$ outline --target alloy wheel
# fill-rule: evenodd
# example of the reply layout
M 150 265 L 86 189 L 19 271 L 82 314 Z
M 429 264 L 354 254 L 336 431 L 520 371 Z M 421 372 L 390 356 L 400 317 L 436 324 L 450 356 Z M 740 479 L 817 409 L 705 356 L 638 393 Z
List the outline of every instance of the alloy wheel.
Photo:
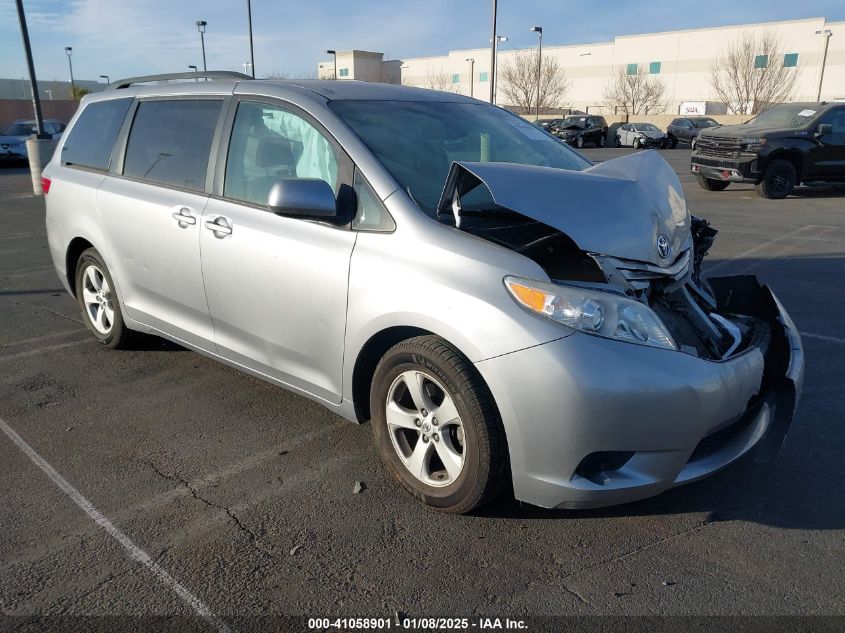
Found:
M 405 468 L 417 479 L 427 485 L 435 487 L 445 487 L 455 482 L 463 470 L 466 454 L 464 427 L 452 398 L 439 382 L 426 372 L 414 369 L 403 372 L 395 378 L 389 389 L 386 404 L 386 421 L 392 445 Z
M 101 270 L 96 265 L 89 265 L 85 270 L 82 277 L 83 284 L 82 292 L 86 315 L 96 330 L 102 334 L 109 334 L 114 324 L 114 318 L 113 293 L 108 281 Z

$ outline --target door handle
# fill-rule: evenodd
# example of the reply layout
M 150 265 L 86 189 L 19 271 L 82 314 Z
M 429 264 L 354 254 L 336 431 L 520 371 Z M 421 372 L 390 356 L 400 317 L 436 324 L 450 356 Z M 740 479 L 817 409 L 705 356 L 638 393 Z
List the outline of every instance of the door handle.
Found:
M 196 224 L 196 217 L 190 214 L 190 209 L 183 207 L 172 213 L 172 217 L 177 221 L 180 228 L 187 228 L 187 226 Z
M 207 220 L 205 223 L 205 227 L 213 232 L 215 236 L 220 239 L 232 234 L 232 227 L 228 222 L 224 216 L 220 216 L 213 220 Z

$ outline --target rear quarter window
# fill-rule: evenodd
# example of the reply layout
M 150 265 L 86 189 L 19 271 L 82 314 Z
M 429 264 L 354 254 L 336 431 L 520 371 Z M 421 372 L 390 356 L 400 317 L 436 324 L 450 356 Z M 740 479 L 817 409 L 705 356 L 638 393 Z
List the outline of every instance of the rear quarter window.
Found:
M 99 170 L 108 170 L 113 148 L 126 114 L 132 102 L 132 98 L 123 98 L 90 103 L 85 107 L 65 139 L 61 153 L 62 165 L 76 165 Z

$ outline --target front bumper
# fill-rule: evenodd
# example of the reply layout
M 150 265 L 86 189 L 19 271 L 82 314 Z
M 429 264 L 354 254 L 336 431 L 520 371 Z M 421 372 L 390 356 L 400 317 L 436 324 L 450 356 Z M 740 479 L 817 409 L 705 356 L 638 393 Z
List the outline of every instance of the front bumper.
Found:
M 697 150 L 692 153 L 690 169 L 691 173 L 708 179 L 732 182 L 746 182 L 755 183 L 759 181 L 761 176 L 758 159 L 755 155 L 741 156 L 737 158 L 726 158 L 703 155 Z
M 19 161 L 28 159 L 25 146 L 22 148 L 6 148 L 0 147 L 0 161 Z
M 768 288 L 757 285 L 760 294 L 751 302 L 772 330 L 767 350 L 752 347 L 727 360 L 713 362 L 682 353 L 624 343 L 577 333 L 559 340 L 477 363 L 497 402 L 508 438 L 515 495 L 518 499 L 541 507 L 590 508 L 619 504 L 653 496 L 669 488 L 705 477 L 736 461 L 756 445 L 763 456 L 773 456 L 782 443 L 792 419 L 803 383 L 804 359 L 800 337 L 789 316 Z M 579 474 L 588 458 L 597 454 L 632 455 L 620 466 L 616 464 L 592 477 Z M 728 291 L 726 299 L 736 313 L 736 301 Z
M 668 142 L 668 137 L 656 138 L 647 137 L 643 138 L 638 138 L 640 147 L 647 148 L 665 148 Z

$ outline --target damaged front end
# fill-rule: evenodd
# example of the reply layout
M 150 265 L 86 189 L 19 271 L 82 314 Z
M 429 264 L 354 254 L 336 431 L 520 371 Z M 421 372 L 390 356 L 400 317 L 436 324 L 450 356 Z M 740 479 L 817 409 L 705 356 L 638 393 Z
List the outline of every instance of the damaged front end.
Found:
M 706 221 L 689 215 L 677 175 L 656 152 L 643 152 L 615 159 L 578 171 L 498 163 L 453 163 L 438 208 L 439 217 L 457 228 L 525 255 L 537 263 L 555 286 L 608 293 L 649 307 L 671 338 L 671 349 L 708 361 L 724 362 L 751 350 L 759 350 L 766 362 L 754 397 L 760 402 L 776 391 L 784 400 L 777 409 L 783 415 L 781 439 L 787 428 L 800 390 L 803 362 L 800 338 L 774 295 L 753 276 L 703 278 L 702 263 L 718 233 Z M 537 313 L 549 315 L 552 307 L 538 305 Z M 649 345 L 651 341 L 630 336 L 627 340 Z M 615 320 L 617 330 L 624 325 L 620 316 Z M 748 402 L 749 410 L 760 403 Z M 602 319 L 588 314 L 594 322 Z

